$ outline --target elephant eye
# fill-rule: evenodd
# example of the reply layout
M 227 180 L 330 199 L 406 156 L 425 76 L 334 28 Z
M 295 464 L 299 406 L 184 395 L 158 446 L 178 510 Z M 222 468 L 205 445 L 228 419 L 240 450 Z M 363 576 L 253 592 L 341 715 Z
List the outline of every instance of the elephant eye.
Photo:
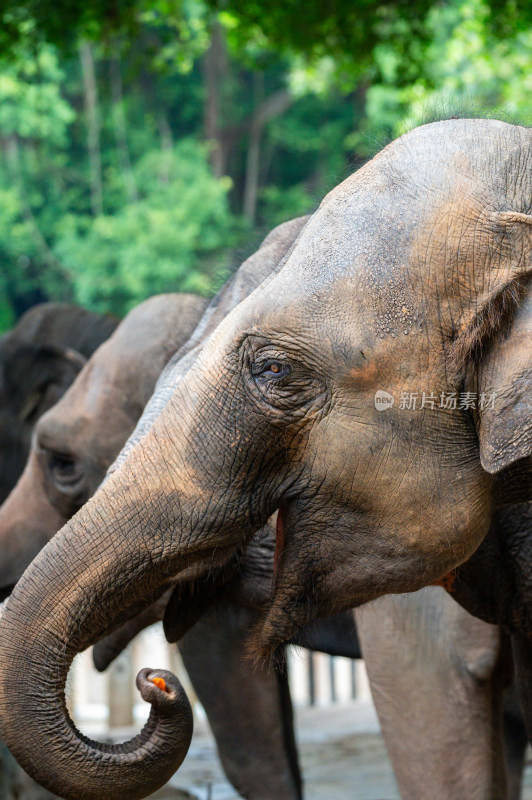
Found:
M 289 363 L 278 360 L 269 359 L 269 360 L 254 364 L 252 370 L 255 377 L 278 380 L 287 376 L 292 370 Z
M 71 457 L 63 454 L 55 453 L 50 453 L 48 459 L 48 468 L 53 478 L 55 483 L 67 487 L 77 484 L 82 476 L 82 470 L 79 464 Z

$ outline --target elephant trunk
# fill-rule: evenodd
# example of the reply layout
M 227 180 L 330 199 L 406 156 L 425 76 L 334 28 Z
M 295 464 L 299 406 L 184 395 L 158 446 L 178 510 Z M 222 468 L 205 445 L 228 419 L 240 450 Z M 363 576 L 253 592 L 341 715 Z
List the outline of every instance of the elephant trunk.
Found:
M 138 739 L 111 749 L 86 740 L 74 727 L 65 706 L 64 689 L 68 668 L 74 656 L 110 632 L 127 617 L 160 596 L 172 578 L 192 566 L 198 576 L 224 565 L 272 512 L 262 508 L 263 519 L 252 520 L 251 501 L 240 502 L 257 483 L 260 459 L 253 470 L 225 469 L 227 448 L 248 432 L 236 430 L 247 421 L 230 406 L 230 425 L 225 416 L 225 397 L 237 402 L 230 383 L 236 379 L 231 371 L 210 375 L 212 383 L 194 367 L 148 432 L 104 482 L 100 489 L 43 549 L 25 572 L 9 598 L 0 627 L 0 734 L 23 767 L 40 782 L 65 798 L 109 800 L 147 796 L 168 779 L 185 755 L 190 736 L 190 712 L 176 684 L 170 680 L 170 694 L 163 695 L 144 672 L 139 679 L 141 691 L 155 708 L 151 720 Z M 206 428 L 221 432 L 210 444 L 206 458 Z
M 109 745 L 91 741 L 76 730 L 66 708 L 64 690 L 69 668 L 74 656 L 112 629 L 126 609 L 135 607 L 141 597 L 153 596 L 180 567 L 169 558 L 160 537 L 167 540 L 177 521 L 168 514 L 166 536 L 161 534 L 166 522 L 160 518 L 155 529 L 140 498 L 140 486 L 146 487 L 146 481 L 139 478 L 140 462 L 135 470 L 129 473 L 127 482 L 115 487 L 119 475 L 112 476 L 92 500 L 52 539 L 26 571 L 6 603 L 0 625 L 0 733 L 17 760 L 39 783 L 62 797 L 80 800 L 108 800 L 143 798 L 164 784 L 180 765 L 187 752 L 192 732 L 192 716 L 189 703 L 177 679 L 170 673 L 145 669 L 138 674 L 137 685 L 144 699 L 152 705 L 149 720 L 139 735 L 125 744 Z M 157 493 L 159 487 L 153 482 L 149 491 Z

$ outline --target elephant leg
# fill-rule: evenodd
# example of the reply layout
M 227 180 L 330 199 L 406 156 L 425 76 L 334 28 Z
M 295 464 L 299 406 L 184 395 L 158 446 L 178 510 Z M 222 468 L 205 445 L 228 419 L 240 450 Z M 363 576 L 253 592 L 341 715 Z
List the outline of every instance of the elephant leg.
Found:
M 513 654 L 515 667 L 516 685 L 520 704 L 529 740 L 532 741 L 532 684 L 530 668 L 532 661 L 532 642 L 520 634 L 516 633 L 511 636 Z
M 436 797 L 448 800 L 506 800 L 508 793 L 502 730 L 502 700 L 504 687 L 511 681 L 507 658 L 501 660 L 501 639 L 499 629 L 472 617 L 439 588 L 429 587 L 413 594 L 384 597 L 356 611 L 356 621 L 374 700 L 385 740 L 402 796 L 411 800 L 432 800 Z
M 242 796 L 248 800 L 302 800 L 302 785 L 293 726 L 292 706 L 285 669 L 253 668 L 246 655 L 246 644 L 250 629 L 256 619 L 254 613 L 225 604 L 209 610 L 179 642 L 179 650 L 193 686 L 205 710 L 215 737 L 221 762 L 229 780 Z
M 525 763 L 525 758 L 528 738 L 522 712 L 520 706 L 517 688 L 515 684 L 508 688 L 504 695 L 503 706 L 503 723 L 504 747 L 508 778 L 508 794 L 509 800 L 518 800 L 521 796 L 521 787 Z

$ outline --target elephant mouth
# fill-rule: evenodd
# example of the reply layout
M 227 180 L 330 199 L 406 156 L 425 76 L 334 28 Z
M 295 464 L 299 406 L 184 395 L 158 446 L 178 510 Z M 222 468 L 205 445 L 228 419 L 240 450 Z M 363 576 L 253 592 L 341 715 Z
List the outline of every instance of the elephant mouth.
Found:
M 3 587 L 0 587 L 0 607 L 3 606 L 15 588 L 15 584 Z

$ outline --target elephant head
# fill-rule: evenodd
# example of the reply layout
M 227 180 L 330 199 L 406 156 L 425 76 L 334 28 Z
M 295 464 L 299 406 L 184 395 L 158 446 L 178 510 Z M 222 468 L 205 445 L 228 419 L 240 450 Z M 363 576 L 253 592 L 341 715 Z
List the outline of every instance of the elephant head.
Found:
M 449 571 L 474 552 L 488 529 L 494 505 L 513 487 L 510 474 L 500 488 L 492 474 L 499 467 L 486 456 L 497 428 L 487 424 L 478 443 L 486 412 L 451 402 L 462 394 L 483 393 L 483 363 L 521 309 L 531 270 L 532 133 L 526 129 L 488 120 L 452 120 L 421 127 L 400 138 L 327 196 L 303 230 L 282 266 L 221 322 L 134 447 L 130 445 L 97 493 L 43 550 L 19 582 L 5 610 L 0 631 L 5 646 L 0 656 L 0 728 L 13 753 L 36 778 L 69 798 L 140 797 L 157 785 L 157 758 L 151 758 L 145 741 L 127 746 L 140 771 L 130 775 L 114 752 L 103 759 L 96 746 L 76 737 L 61 700 L 67 669 L 73 655 L 109 631 L 119 616 L 184 568 L 217 570 L 278 510 L 273 596 L 255 637 L 257 652 L 268 655 L 317 614 L 332 614 L 390 592 L 413 591 Z M 530 456 L 527 437 L 520 437 L 504 470 Z M 512 377 L 512 385 L 526 397 L 527 385 Z M 46 748 L 51 736 L 59 746 Z
M 170 355 L 190 337 L 205 307 L 206 301 L 194 295 L 172 294 L 153 297 L 133 310 L 110 338 L 99 348 L 70 388 L 53 407 L 38 419 L 27 464 L 16 486 L 0 509 L 0 601 L 7 597 L 24 570 L 41 549 L 97 489 L 110 465 L 120 450 L 141 414 L 159 375 Z M 26 388 L 30 382 L 39 386 L 51 372 L 51 364 L 44 356 L 47 352 L 68 385 L 75 378 L 67 372 L 68 356 L 48 348 L 33 347 L 30 352 L 36 363 L 23 359 L 19 347 L 18 358 L 9 359 L 10 368 L 17 371 L 19 380 L 13 382 Z M 83 365 L 74 360 L 75 354 L 70 357 L 79 371 Z
M 54 303 L 45 303 L 33 307 L 22 316 L 15 327 L 0 338 L 0 502 L 4 501 L 22 473 L 29 452 L 33 428 L 39 417 L 61 397 L 97 347 L 107 339 L 117 325 L 117 319 L 92 313 L 73 305 Z

